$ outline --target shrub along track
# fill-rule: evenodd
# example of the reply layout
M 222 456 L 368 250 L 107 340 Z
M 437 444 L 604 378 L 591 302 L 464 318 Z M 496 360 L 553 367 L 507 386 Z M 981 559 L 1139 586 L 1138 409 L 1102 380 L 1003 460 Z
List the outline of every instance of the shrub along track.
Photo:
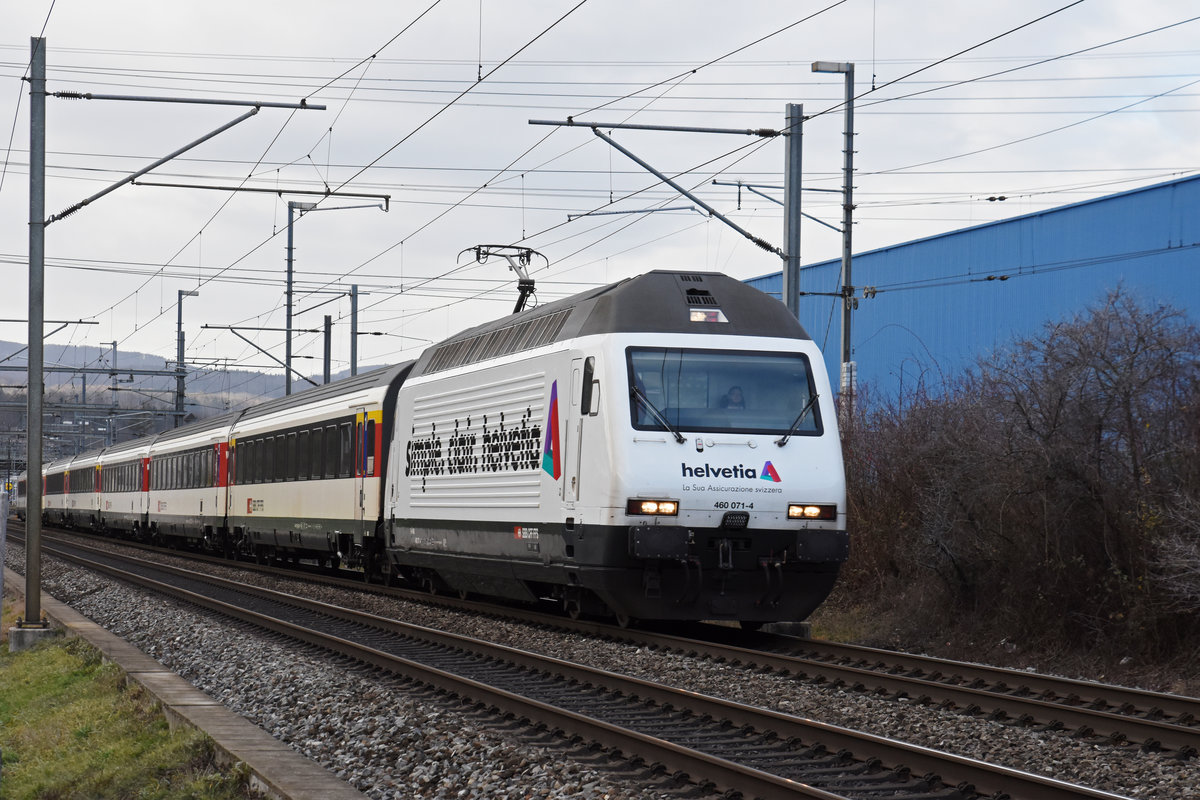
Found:
M 490 643 L 410 625 L 211 577 L 75 546 L 47 547 L 46 552 L 117 577 L 384 669 L 397 672 L 507 714 L 591 740 L 630 756 L 686 773 L 698 783 L 760 797 L 936 798 L 1019 797 L 1046 800 L 1116 797 L 1108 794 L 976 761 L 676 689 Z

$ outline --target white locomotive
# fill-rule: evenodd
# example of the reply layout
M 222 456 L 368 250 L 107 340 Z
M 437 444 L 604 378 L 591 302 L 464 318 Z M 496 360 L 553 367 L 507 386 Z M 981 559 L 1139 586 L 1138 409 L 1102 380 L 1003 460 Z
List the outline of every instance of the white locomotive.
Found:
M 598 613 L 629 619 L 730 619 L 748 624 L 805 618 L 828 594 L 847 552 L 844 474 L 834 406 L 820 350 L 779 301 L 720 273 L 654 271 L 468 330 L 428 349 L 417 359 L 164 434 L 49 465 L 45 508 L 54 521 L 113 528 L 259 558 L 310 558 L 362 568 L 368 579 L 402 578 L 428 588 L 530 601 L 552 598 L 573 614 Z M 107 470 L 140 460 L 143 476 L 114 484 Z

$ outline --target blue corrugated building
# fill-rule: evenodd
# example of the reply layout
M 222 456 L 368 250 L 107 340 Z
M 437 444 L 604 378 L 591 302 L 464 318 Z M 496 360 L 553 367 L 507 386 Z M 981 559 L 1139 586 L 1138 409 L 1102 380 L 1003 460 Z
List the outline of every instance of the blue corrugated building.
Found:
M 922 382 L 930 389 L 974 362 L 975 358 L 1018 337 L 1037 334 L 1045 322 L 1068 317 L 1103 299 L 1110 290 L 1122 286 L 1147 305 L 1168 304 L 1186 310 L 1200 325 L 1200 175 L 855 254 L 852 276 L 860 301 L 852 320 L 852 359 L 857 363 L 858 383 L 892 398 Z M 840 299 L 818 295 L 802 296 L 799 317 L 806 329 L 823 348 L 834 388 L 838 382 Z M 802 267 L 801 291 L 829 294 L 838 290 L 840 259 Z M 779 272 L 746 281 L 779 298 L 782 278 Z

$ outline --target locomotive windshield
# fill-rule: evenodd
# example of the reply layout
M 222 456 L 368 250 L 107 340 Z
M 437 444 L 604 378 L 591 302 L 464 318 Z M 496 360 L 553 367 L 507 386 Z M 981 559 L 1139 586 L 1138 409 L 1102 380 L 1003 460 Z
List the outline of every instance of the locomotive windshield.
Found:
M 664 430 L 663 420 L 678 431 L 786 434 L 815 393 L 808 358 L 801 353 L 775 353 L 755 351 L 707 350 L 673 348 L 629 348 L 627 352 L 630 386 L 630 408 L 633 425 L 637 430 Z M 818 408 L 814 405 L 791 435 L 821 435 L 822 423 Z

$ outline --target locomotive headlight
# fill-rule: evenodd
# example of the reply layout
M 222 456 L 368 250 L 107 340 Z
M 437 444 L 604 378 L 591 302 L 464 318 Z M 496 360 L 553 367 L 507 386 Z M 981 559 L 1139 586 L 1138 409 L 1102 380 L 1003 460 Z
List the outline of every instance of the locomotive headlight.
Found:
M 788 504 L 788 518 L 804 520 L 832 520 L 837 518 L 837 505 L 797 504 Z
M 678 512 L 678 500 L 630 498 L 627 503 L 626 513 L 630 515 L 643 515 L 676 516 Z

